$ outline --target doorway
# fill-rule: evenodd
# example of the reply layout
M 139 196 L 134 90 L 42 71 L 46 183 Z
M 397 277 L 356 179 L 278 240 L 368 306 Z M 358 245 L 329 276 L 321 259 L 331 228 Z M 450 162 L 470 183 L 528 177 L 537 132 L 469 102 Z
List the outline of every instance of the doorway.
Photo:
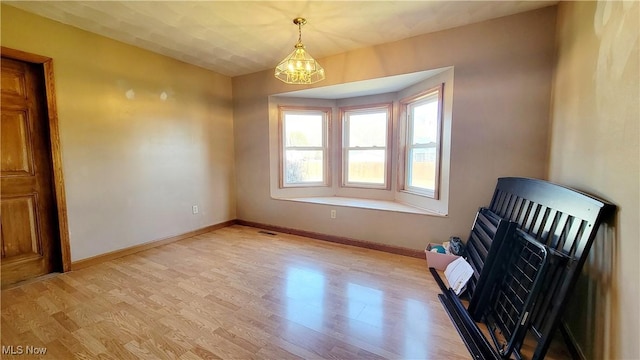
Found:
M 70 255 L 58 130 L 53 83 L 52 60 L 48 58 L 2 47 L 1 69 L 2 79 L 1 83 L 0 178 L 0 233 L 2 257 L 1 267 L 2 287 L 53 272 L 67 271 L 70 267 Z

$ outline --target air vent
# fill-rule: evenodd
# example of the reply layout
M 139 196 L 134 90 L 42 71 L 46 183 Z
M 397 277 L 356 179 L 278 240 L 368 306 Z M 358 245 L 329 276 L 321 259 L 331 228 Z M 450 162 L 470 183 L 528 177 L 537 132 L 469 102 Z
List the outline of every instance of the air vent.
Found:
M 276 233 L 260 230 L 262 231 L 258 231 L 258 233 L 274 236 L 278 235 Z

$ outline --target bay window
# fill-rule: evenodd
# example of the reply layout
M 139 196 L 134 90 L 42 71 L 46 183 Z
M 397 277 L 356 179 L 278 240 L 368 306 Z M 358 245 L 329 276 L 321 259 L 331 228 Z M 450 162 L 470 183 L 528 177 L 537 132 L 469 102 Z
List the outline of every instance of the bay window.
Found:
M 398 212 L 444 216 L 448 215 L 453 91 L 453 67 L 448 67 L 378 80 L 293 91 L 270 97 L 270 184 L 271 196 L 276 199 L 337 206 L 355 207 Z M 396 85 L 411 78 L 410 84 L 403 87 Z M 364 89 L 367 85 L 388 91 L 378 91 L 371 88 Z

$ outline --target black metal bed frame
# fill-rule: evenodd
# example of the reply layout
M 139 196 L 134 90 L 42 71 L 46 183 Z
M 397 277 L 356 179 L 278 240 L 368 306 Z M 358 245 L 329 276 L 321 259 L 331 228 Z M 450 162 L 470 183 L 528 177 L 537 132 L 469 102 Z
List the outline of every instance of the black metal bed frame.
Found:
M 438 296 L 474 359 L 497 359 L 511 357 L 521 358 L 520 351 L 527 331 L 533 334 L 536 342 L 532 359 L 544 359 L 556 329 L 562 324 L 561 317 L 584 264 L 600 224 L 615 212 L 615 206 L 603 200 L 567 187 L 536 179 L 510 177 L 499 179 L 489 208 L 481 208 L 477 215 L 467 243 L 467 259 L 474 269 L 474 275 L 467 288 L 470 299 L 468 310 L 453 291 L 447 288 L 435 269 L 429 269 L 442 291 Z M 483 334 L 476 321 L 485 323 L 490 331 L 493 346 Z M 504 335 L 501 340 L 494 336 L 495 329 Z M 509 302 L 508 310 L 496 308 Z

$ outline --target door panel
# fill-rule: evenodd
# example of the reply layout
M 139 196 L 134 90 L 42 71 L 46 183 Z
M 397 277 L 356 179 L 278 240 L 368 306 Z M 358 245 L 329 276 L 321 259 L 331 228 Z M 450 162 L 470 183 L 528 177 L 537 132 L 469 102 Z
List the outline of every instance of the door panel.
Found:
M 60 257 L 58 229 L 52 178 L 52 161 L 49 138 L 48 118 L 46 112 L 43 73 L 41 68 L 36 65 L 9 59 L 3 57 L 1 67 L 2 76 L 1 103 L 2 112 L 1 123 L 0 184 L 1 188 L 0 203 L 0 227 L 2 250 L 2 286 L 53 272 L 59 269 Z
M 3 69 L 1 77 L 1 83 L 2 93 L 7 95 L 12 96 L 20 97 L 26 99 L 26 85 L 25 83 L 26 79 L 23 72 L 19 69 L 15 69 L 14 67 L 9 65 L 7 69 Z
M 2 113 L 0 138 L 2 155 L 0 165 L 0 169 L 2 176 L 21 175 L 34 175 L 32 163 L 32 152 L 30 144 L 30 136 L 26 112 L 17 110 L 6 109 L 2 108 Z
M 37 226 L 36 195 L 12 198 L 3 198 L 1 205 L 1 210 L 3 217 L 2 240 L 3 238 L 3 257 L 40 257 L 43 255 L 39 239 Z M 4 238 L 13 240 L 11 241 L 4 243 Z

